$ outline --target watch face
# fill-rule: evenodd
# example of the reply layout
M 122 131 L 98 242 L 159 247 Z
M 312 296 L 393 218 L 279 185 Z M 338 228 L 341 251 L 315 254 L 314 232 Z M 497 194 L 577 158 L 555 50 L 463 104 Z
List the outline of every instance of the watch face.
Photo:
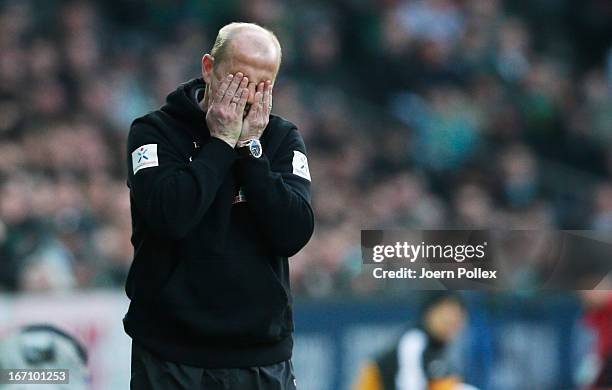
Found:
M 259 141 L 255 140 L 249 144 L 249 148 L 250 152 L 253 157 L 257 158 L 261 157 L 262 153 L 262 149 L 261 144 Z

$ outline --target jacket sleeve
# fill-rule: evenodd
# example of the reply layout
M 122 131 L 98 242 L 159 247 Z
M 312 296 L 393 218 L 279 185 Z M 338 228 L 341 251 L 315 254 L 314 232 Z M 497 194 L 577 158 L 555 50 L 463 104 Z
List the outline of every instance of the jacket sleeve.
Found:
M 180 239 L 187 235 L 203 216 L 214 200 L 217 191 L 236 158 L 235 150 L 219 139 L 211 138 L 200 149 L 190 162 L 152 125 L 137 120 L 132 126 L 128 139 L 127 162 L 131 201 L 142 216 L 146 225 L 158 234 Z
M 276 254 L 289 257 L 295 254 L 306 245 L 312 235 L 314 227 L 314 217 L 311 205 L 310 187 L 311 183 L 306 158 L 306 152 L 304 142 L 295 127 L 287 135 L 278 149 L 277 155 L 272 165 L 264 153 L 259 159 L 249 158 L 240 159 L 238 163 L 241 183 L 244 188 L 248 206 L 260 225 L 264 234 L 267 238 L 269 244 Z

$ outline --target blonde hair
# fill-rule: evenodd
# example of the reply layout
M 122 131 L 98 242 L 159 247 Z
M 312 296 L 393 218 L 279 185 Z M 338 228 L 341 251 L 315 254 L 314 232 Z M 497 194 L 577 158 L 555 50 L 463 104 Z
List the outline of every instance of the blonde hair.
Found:
M 210 54 L 218 64 L 225 58 L 228 46 L 236 32 L 247 29 L 253 31 L 265 32 L 273 41 L 278 51 L 279 61 L 279 65 L 282 54 L 280 43 L 277 37 L 272 31 L 254 23 L 234 22 L 226 25 L 221 28 L 218 33 L 210 53 Z

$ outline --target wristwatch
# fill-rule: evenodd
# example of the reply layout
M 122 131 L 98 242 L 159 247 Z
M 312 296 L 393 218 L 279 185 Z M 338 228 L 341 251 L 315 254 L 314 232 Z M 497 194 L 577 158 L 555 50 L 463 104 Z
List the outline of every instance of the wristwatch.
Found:
M 240 156 L 247 157 L 259 158 L 263 155 L 262 145 L 258 139 L 247 139 L 249 140 L 239 141 L 236 148 Z

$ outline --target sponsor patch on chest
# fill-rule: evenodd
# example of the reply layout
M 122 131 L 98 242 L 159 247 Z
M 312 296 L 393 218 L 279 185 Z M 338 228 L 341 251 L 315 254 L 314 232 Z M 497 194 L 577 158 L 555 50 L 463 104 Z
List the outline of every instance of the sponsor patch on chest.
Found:
M 242 187 L 241 186 L 238 190 L 238 193 L 233 198 L 232 204 L 242 203 L 247 201 L 244 191 Z

